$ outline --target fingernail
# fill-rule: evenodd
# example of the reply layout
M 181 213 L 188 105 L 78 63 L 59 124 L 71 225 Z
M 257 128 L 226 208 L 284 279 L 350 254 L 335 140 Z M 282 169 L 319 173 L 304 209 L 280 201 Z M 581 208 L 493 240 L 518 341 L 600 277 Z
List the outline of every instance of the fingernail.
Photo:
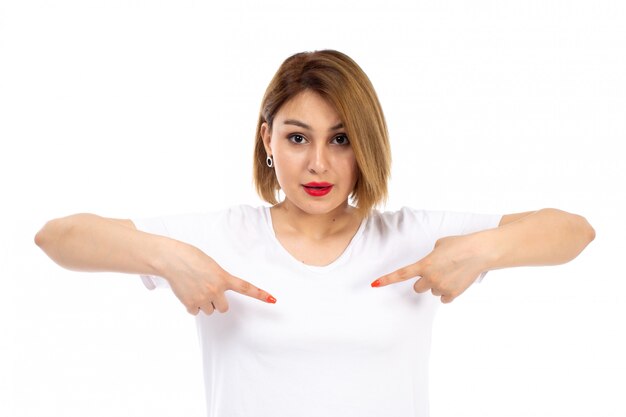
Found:
M 371 283 L 371 287 L 379 287 L 381 284 L 380 279 L 379 279 L 375 280 L 375 281 Z
M 276 299 L 272 296 L 270 295 L 266 298 L 266 302 L 274 304 L 276 303 Z

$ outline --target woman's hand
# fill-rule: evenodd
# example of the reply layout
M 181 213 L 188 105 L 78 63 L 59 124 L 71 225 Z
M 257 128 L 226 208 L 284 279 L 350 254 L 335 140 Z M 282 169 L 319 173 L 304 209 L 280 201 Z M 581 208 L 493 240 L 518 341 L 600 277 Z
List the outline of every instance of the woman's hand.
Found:
M 442 238 L 437 241 L 432 252 L 417 262 L 397 270 L 378 279 L 372 283 L 372 287 L 380 287 L 418 277 L 413 289 L 420 294 L 430 290 L 434 296 L 440 296 L 443 303 L 451 302 L 468 288 L 486 268 L 487 263 L 484 255 L 485 251 L 481 251 L 480 241 L 475 234 Z
M 383 286 L 415 277 L 420 277 L 413 287 L 418 292 L 430 291 L 437 296 L 441 296 L 441 301 L 448 304 L 466 290 L 481 273 L 489 270 L 521 266 L 531 266 L 554 265 L 565 263 L 575 258 L 595 237 L 595 231 L 584 217 L 556 209 L 547 208 L 532 212 L 512 214 L 503 216 L 498 227 L 466 235 L 447 237 L 438 240 L 432 252 L 419 261 L 380 278 L 372 283 L 373 287 Z
M 216 310 L 224 314 L 228 309 L 228 304 L 225 293 L 228 289 L 250 297 L 269 303 L 275 303 L 276 299 L 265 291 L 240 278 L 233 276 L 222 268 L 210 257 L 196 247 L 177 241 L 173 241 L 175 246 L 166 259 L 164 265 L 159 268 L 163 270 L 162 276 L 168 281 L 174 293 L 185 306 L 190 314 L 196 315 L 200 310 L 209 315 Z
M 211 258 L 194 246 L 166 237 L 138 231 L 131 220 L 104 218 L 96 215 L 83 213 L 49 221 L 35 236 L 35 242 L 52 259 L 64 268 L 81 271 L 104 271 L 146 275 L 154 275 L 164 277 L 169 283 L 173 291 L 190 313 L 195 315 L 201 310 L 210 315 L 215 309 L 221 312 L 227 311 L 229 307 L 223 292 L 230 290 L 273 304 L 277 300 L 266 292 L 239 278 L 233 276 L 226 272 Z

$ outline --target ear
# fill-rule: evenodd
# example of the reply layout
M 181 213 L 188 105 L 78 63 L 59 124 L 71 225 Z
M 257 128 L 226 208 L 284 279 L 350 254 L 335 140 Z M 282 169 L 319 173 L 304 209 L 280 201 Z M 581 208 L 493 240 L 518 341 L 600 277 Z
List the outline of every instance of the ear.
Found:
M 262 139 L 267 155 L 272 155 L 271 144 L 271 132 L 269 126 L 267 122 L 263 122 L 261 126 L 261 130 L 260 131 Z

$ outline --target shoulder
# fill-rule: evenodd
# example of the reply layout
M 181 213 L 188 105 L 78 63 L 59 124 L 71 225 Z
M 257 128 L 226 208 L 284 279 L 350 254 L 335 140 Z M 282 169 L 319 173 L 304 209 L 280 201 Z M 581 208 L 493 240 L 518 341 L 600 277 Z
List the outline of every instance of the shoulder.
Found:
M 215 214 L 218 219 L 229 223 L 248 224 L 256 224 L 265 222 L 268 212 L 268 207 L 262 206 L 254 206 L 242 204 L 243 205 L 234 205 L 220 211 Z
M 257 225 L 263 222 L 266 208 L 261 206 L 259 207 L 253 207 L 249 205 L 236 205 L 225 208 L 200 212 L 193 212 L 178 214 L 169 214 L 155 217 L 143 218 L 135 218 L 131 219 L 138 229 L 140 230 L 172 237 L 178 237 L 210 233 L 220 227 L 235 228 L 239 228 Z
M 424 210 L 419 210 L 407 207 L 402 207 L 401 209 L 392 211 L 385 211 L 373 210 L 368 216 L 366 220 L 367 228 L 371 231 L 375 231 L 383 235 L 387 233 L 407 233 L 411 234 L 416 232 L 422 234 L 426 233 L 425 227 L 428 222 L 428 212 Z
M 265 211 L 268 208 L 264 206 L 255 206 L 244 204 L 237 205 L 233 205 L 221 210 L 220 212 L 230 216 L 239 216 L 243 217 L 256 216 L 263 216 Z
M 436 238 L 443 236 L 465 234 L 498 226 L 501 216 L 496 214 L 473 213 L 453 211 L 418 209 L 405 206 L 395 211 L 382 211 L 374 210 L 369 217 L 369 222 L 375 227 L 382 229 L 400 231 L 424 233 Z
M 430 222 L 435 216 L 436 218 L 438 212 L 418 209 L 407 207 L 403 207 L 394 211 L 385 211 L 373 210 L 368 217 L 368 221 L 389 227 L 400 227 L 412 224 L 424 224 Z

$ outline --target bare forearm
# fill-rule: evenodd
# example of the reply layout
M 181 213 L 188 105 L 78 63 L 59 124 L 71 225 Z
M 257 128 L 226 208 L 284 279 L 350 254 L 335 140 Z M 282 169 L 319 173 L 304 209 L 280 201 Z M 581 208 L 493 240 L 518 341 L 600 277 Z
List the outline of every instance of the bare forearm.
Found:
M 542 209 L 511 223 L 501 226 L 497 228 L 476 234 L 482 241 L 484 249 L 489 252 L 488 261 L 488 269 L 496 269 L 520 266 L 530 266 L 553 265 L 565 263 L 575 258 L 595 237 L 595 232 L 584 217 L 554 209 Z
M 164 247 L 169 239 L 141 232 L 112 220 L 90 214 L 77 214 L 68 217 L 52 220 L 45 225 L 36 235 L 35 242 L 52 259 L 62 267 L 73 270 L 90 271 L 104 271 L 143 274 L 159 274 L 159 259 Z

